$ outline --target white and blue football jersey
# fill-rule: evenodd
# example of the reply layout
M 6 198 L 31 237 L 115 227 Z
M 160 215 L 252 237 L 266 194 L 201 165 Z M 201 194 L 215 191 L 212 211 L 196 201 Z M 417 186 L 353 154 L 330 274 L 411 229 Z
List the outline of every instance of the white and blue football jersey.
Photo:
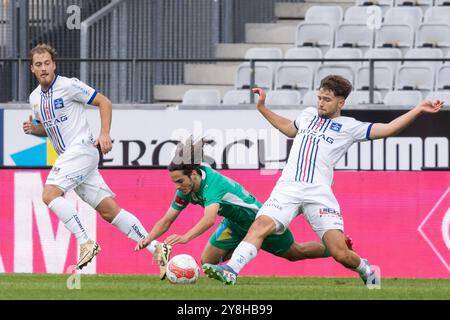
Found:
M 331 186 L 333 175 L 333 170 L 338 161 L 346 152 L 354 142 L 363 141 L 369 139 L 372 123 L 361 122 L 353 118 L 341 116 L 332 119 L 328 119 L 320 117 L 316 108 L 310 107 L 304 110 L 294 122 L 294 126 L 298 129 L 298 131 L 291 148 L 287 163 L 283 170 L 280 180 L 285 181 L 296 181 L 317 184 L 323 184 Z
M 43 92 L 40 84 L 30 95 L 29 100 L 37 122 L 42 124 L 57 154 L 60 155 L 74 142 L 83 140 L 94 142 L 94 140 L 86 117 L 85 108 L 85 104 L 91 104 L 97 93 L 94 89 L 79 80 L 75 78 L 67 78 L 55 74 L 55 78 L 47 91 Z

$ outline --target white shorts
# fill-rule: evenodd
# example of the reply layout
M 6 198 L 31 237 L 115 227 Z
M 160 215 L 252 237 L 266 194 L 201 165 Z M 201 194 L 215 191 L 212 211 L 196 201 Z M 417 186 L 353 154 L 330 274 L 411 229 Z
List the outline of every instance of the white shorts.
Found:
M 95 209 L 102 200 L 107 197 L 115 197 L 115 195 L 110 189 L 103 179 L 98 170 L 99 153 L 96 147 L 89 143 L 80 143 L 69 147 L 56 161 L 49 174 L 46 181 L 47 185 L 54 185 L 58 187 L 66 193 L 73 189 L 81 199 Z
M 257 217 L 263 215 L 270 216 L 274 221 L 277 228 L 275 234 L 282 234 L 288 227 L 291 221 L 298 215 L 303 213 L 307 221 L 318 236 L 322 238 L 326 231 L 331 230 L 339 230 L 344 231 L 344 226 L 343 219 L 340 213 L 340 207 L 330 187 L 325 185 L 319 185 L 297 182 L 279 181 L 273 190 L 269 198 L 257 213 Z

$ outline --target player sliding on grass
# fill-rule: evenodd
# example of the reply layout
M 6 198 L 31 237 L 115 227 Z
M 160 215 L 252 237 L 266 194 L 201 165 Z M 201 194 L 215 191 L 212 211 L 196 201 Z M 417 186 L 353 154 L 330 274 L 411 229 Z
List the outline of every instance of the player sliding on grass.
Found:
M 186 208 L 189 203 L 200 205 L 205 208 L 203 216 L 198 223 L 183 235 L 171 234 L 164 242 L 171 245 L 180 244 L 185 244 L 202 234 L 214 225 L 218 216 L 223 216 L 224 218 L 207 243 L 201 256 L 201 263 L 215 264 L 229 259 L 234 250 L 247 232 L 261 206 L 255 197 L 246 191 L 241 185 L 217 172 L 207 165 L 202 165 L 203 153 L 202 149 L 205 141 L 201 138 L 195 145 L 190 137 L 184 146 L 181 142 L 177 147 L 176 154 L 169 167 L 171 180 L 175 183 L 177 190 L 172 203 L 166 213 L 154 226 L 146 238 L 138 243 L 136 250 L 142 249 L 166 232 L 179 215 L 182 210 Z M 263 250 L 292 261 L 314 258 L 329 257 L 329 254 L 324 245 L 318 242 L 295 243 L 291 231 L 287 229 L 280 234 L 268 236 L 261 244 Z M 351 249 L 351 239 L 347 238 L 348 245 Z
M 79 197 L 97 211 L 107 221 L 116 227 L 135 242 L 144 238 L 147 234 L 141 223 L 134 215 L 119 207 L 114 199 L 115 195 L 104 181 L 98 170 L 99 154 L 96 146 L 99 145 L 102 153 L 106 154 L 112 149 L 112 141 L 109 133 L 111 124 L 112 110 L 112 105 L 109 99 L 75 78 L 67 78 L 55 74 L 56 66 L 54 59 L 55 50 L 48 45 L 42 44 L 37 46 L 30 51 L 31 71 L 37 78 L 39 85 L 30 95 L 29 100 L 36 119 L 37 125 L 33 124 L 31 114 L 28 120 L 23 123 L 24 133 L 39 136 L 48 136 L 55 150 L 59 156 L 48 176 L 43 192 L 43 201 L 55 213 L 65 226 L 76 238 L 80 247 L 79 251 L 80 255 L 76 268 L 81 269 L 89 263 L 100 250 L 100 246 L 88 236 L 86 229 L 78 217 L 76 209 L 62 195 L 73 189 Z M 85 108 L 86 104 L 97 106 L 100 112 L 101 126 L 100 134 L 95 141 L 86 119 Z M 154 254 L 155 260 L 161 263 L 164 257 L 170 255 L 170 247 L 160 244 L 155 241 L 147 248 Z
M 341 111 L 352 88 L 349 81 L 340 76 L 330 75 L 321 80 L 317 108 L 307 108 L 293 121 L 278 115 L 265 106 L 265 92 L 258 87 L 252 90 L 260 96 L 256 107 L 270 123 L 284 134 L 294 140 L 287 163 L 279 180 L 268 199 L 262 207 L 244 239 L 235 250 L 229 262 L 225 264 L 203 264 L 203 271 L 210 277 L 228 284 L 235 284 L 238 274 L 245 265 L 255 258 L 259 250 L 267 237 L 284 233 L 291 222 L 301 210 L 307 221 L 328 249 L 335 260 L 351 270 L 358 272 L 364 283 L 377 284 L 379 279 L 367 260 L 361 258 L 346 246 L 344 234 L 344 225 L 339 205 L 333 194 L 331 187 L 334 166 L 354 142 L 389 137 L 397 134 L 409 125 L 422 113 L 435 113 L 440 111 L 443 105 L 442 101 L 423 101 L 410 111 L 386 124 L 361 122 L 351 118 L 341 116 Z

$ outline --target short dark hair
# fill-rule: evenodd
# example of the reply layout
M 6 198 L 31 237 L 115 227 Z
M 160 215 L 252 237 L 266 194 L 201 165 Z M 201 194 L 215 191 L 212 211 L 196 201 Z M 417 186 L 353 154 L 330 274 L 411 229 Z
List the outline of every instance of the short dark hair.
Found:
M 332 91 L 336 97 L 341 96 L 339 97 L 344 97 L 345 100 L 348 97 L 352 90 L 352 85 L 349 80 L 348 80 L 341 76 L 337 75 L 329 75 L 322 79 L 320 83 L 320 89 L 324 89 Z
M 168 170 L 171 172 L 180 170 L 184 172 L 182 174 L 190 176 L 194 170 L 195 171 L 200 174 L 200 170 L 199 168 L 203 161 L 203 145 L 211 143 L 211 140 L 207 140 L 203 138 L 198 140 L 197 142 L 194 142 L 192 136 L 190 136 L 183 145 L 181 141 L 177 146 L 175 155 L 168 167 Z
M 29 55 L 30 63 L 32 66 L 33 62 L 33 56 L 36 54 L 41 54 L 47 52 L 49 53 L 52 59 L 52 61 L 55 61 L 55 58 L 57 53 L 55 49 L 51 46 L 47 44 L 38 44 L 33 48 L 31 49 Z

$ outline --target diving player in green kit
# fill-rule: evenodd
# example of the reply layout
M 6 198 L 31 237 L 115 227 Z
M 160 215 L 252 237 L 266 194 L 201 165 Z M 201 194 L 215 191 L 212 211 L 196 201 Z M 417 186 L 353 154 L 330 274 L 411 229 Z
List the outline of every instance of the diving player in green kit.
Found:
M 201 255 L 201 264 L 208 263 L 215 264 L 228 260 L 240 241 L 244 238 L 258 211 L 262 205 L 254 196 L 249 193 L 239 184 L 202 163 L 204 139 L 194 143 L 190 137 L 185 145 L 179 143 L 175 157 L 169 166 L 171 180 L 175 183 L 177 190 L 171 205 L 164 216 L 157 222 L 144 240 L 140 240 L 135 250 L 142 249 L 166 232 L 181 212 L 190 203 L 200 205 L 205 208 L 204 215 L 196 225 L 182 235 L 172 234 L 164 241 L 166 245 L 185 244 L 202 234 L 214 225 L 218 216 L 224 217 L 221 223 L 210 238 Z M 330 256 L 324 245 L 319 242 L 296 243 L 290 230 L 288 228 L 283 234 L 270 236 L 266 238 L 262 245 L 263 250 L 292 261 Z M 351 250 L 351 239 L 347 237 L 347 244 Z M 164 278 L 164 269 L 162 264 L 161 273 L 161 278 Z M 170 259 L 167 255 L 166 262 Z

